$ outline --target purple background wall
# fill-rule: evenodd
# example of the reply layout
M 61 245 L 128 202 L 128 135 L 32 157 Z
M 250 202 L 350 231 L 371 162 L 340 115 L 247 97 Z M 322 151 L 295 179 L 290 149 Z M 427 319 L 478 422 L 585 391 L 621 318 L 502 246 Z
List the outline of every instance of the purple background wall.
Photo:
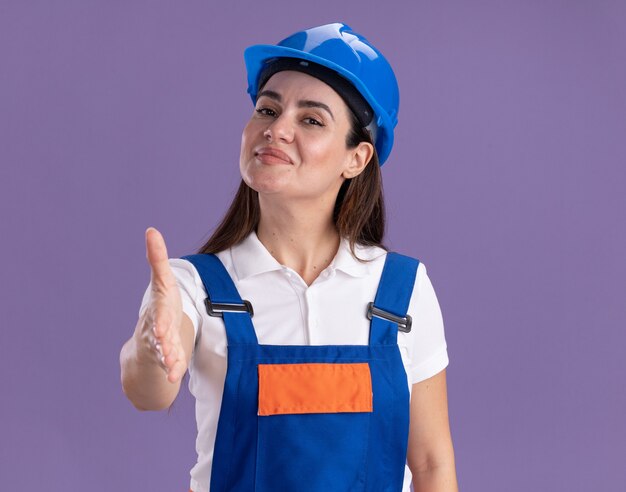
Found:
M 466 491 L 561 491 L 622 490 L 626 481 L 625 369 L 626 216 L 626 3 L 618 1 L 423 1 L 388 4 L 360 0 L 293 2 L 38 1 L 13 0 L 0 3 L 0 191 L 2 267 L 0 351 L 0 481 L 5 489 L 185 491 L 194 457 L 195 424 L 186 388 L 171 413 L 140 413 L 124 398 L 119 381 L 119 350 L 134 328 L 141 296 L 149 280 L 143 233 L 150 224 L 163 231 L 172 257 L 190 253 L 201 244 L 224 211 L 237 184 L 240 131 L 253 108 L 245 92 L 243 49 L 250 44 L 276 41 L 298 29 L 341 19 L 368 36 L 389 58 L 397 73 L 402 95 L 396 146 L 383 171 L 389 208 L 389 246 L 421 258 L 428 267 L 443 310 L 451 363 L 448 370 L 450 411 L 460 485 Z

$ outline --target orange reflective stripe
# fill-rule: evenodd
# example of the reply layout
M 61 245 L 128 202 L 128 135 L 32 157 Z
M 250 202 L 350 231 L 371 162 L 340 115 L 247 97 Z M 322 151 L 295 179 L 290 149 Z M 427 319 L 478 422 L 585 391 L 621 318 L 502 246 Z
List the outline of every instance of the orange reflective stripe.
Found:
M 303 363 L 301 364 L 258 364 L 259 386 L 259 403 L 258 414 L 264 416 L 282 414 L 360 412 L 373 412 L 371 375 L 368 363 Z

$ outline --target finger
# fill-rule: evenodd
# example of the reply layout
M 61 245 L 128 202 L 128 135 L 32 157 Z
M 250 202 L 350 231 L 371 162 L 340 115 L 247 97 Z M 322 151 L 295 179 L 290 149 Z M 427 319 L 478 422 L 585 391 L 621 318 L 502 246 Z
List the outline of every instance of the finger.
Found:
M 161 350 L 160 344 L 157 343 L 155 347 L 154 352 L 156 359 L 158 363 L 163 369 L 167 370 L 166 361 L 165 363 L 165 358 L 162 353 L 162 348 Z
M 184 375 L 187 369 L 185 361 L 177 361 L 174 365 L 170 370 L 167 377 L 168 381 L 174 383 L 179 381 Z
M 181 339 L 176 329 L 170 329 L 168 333 L 167 340 L 168 343 L 172 346 L 178 347 L 178 348 L 182 349 L 182 344 Z
M 165 323 L 155 323 L 153 327 L 153 334 L 156 339 L 161 343 L 166 340 L 170 339 L 169 330 L 169 325 Z
M 146 244 L 146 256 L 151 268 L 152 280 L 165 285 L 170 285 L 176 281 L 169 265 L 167 250 L 164 239 L 160 232 L 153 227 L 149 227 L 145 232 Z
M 177 349 L 173 348 L 168 355 L 165 355 L 164 362 L 166 366 L 170 369 L 174 367 L 175 363 L 179 360 Z
M 155 336 L 151 336 L 151 343 L 153 347 L 156 359 L 162 367 L 168 374 L 176 364 L 181 362 L 185 363 L 184 350 L 180 342 L 180 338 L 175 336 L 171 337 L 166 335 L 174 333 L 174 330 L 168 329 L 165 336 L 157 337 L 156 335 L 159 331 L 155 325 L 154 330 Z
M 166 351 L 164 355 L 168 355 L 171 347 L 176 346 L 181 346 L 180 339 L 176 335 L 174 330 L 171 328 L 169 328 L 162 337 L 159 338 L 159 342 L 163 345 Z
M 150 343 L 151 345 L 151 349 L 155 356 L 158 361 L 164 363 L 164 359 L 163 350 L 161 343 L 155 338 L 152 338 Z
M 174 327 L 172 322 L 168 321 L 172 317 L 164 315 L 160 317 L 158 312 L 157 315 L 160 319 L 153 322 L 153 334 L 161 341 L 167 340 L 171 342 L 175 340 L 174 337 L 177 331 Z
M 175 353 L 175 349 L 173 345 L 170 341 L 165 340 L 161 342 L 161 343 L 163 355 L 167 358 L 168 357 Z
M 163 344 L 164 342 L 155 336 L 151 336 L 149 339 L 150 349 L 154 352 L 158 359 L 164 358 L 168 354 L 166 352 L 170 353 L 171 349 L 171 345 L 164 348 Z

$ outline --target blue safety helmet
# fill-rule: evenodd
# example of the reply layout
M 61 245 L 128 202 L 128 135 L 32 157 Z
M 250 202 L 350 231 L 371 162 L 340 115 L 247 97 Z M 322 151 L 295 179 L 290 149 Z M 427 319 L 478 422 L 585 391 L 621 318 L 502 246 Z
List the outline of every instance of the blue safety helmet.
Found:
M 248 90 L 254 104 L 256 102 L 259 80 L 263 70 L 269 62 L 277 58 L 294 58 L 311 61 L 332 69 L 351 82 L 370 105 L 374 112 L 376 128 L 375 146 L 377 151 L 380 165 L 384 163 L 392 149 L 399 105 L 399 90 L 395 75 L 389 63 L 382 54 L 362 36 L 343 23 L 333 23 L 298 32 L 281 41 L 276 45 L 253 45 L 245 50 L 244 57 L 247 70 Z

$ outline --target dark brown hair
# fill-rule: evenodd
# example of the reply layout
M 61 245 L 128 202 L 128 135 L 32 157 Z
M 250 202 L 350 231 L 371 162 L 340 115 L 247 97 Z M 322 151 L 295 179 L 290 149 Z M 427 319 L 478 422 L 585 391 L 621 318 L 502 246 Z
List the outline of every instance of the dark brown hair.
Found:
M 378 246 L 386 249 L 382 243 L 385 230 L 385 215 L 381 172 L 375 147 L 373 155 L 365 168 L 358 176 L 344 181 L 338 193 L 333 214 L 333 220 L 341 237 L 349 239 L 351 252 L 356 258 L 355 245 Z M 226 214 L 209 239 L 197 252 L 207 254 L 220 252 L 238 244 L 257 228 L 260 218 L 260 208 L 257 192 L 251 188 L 242 180 L 238 190 Z M 361 142 L 373 143 L 369 131 L 360 126 L 354 113 L 349 110 L 351 128 L 346 139 L 347 148 L 354 148 Z

